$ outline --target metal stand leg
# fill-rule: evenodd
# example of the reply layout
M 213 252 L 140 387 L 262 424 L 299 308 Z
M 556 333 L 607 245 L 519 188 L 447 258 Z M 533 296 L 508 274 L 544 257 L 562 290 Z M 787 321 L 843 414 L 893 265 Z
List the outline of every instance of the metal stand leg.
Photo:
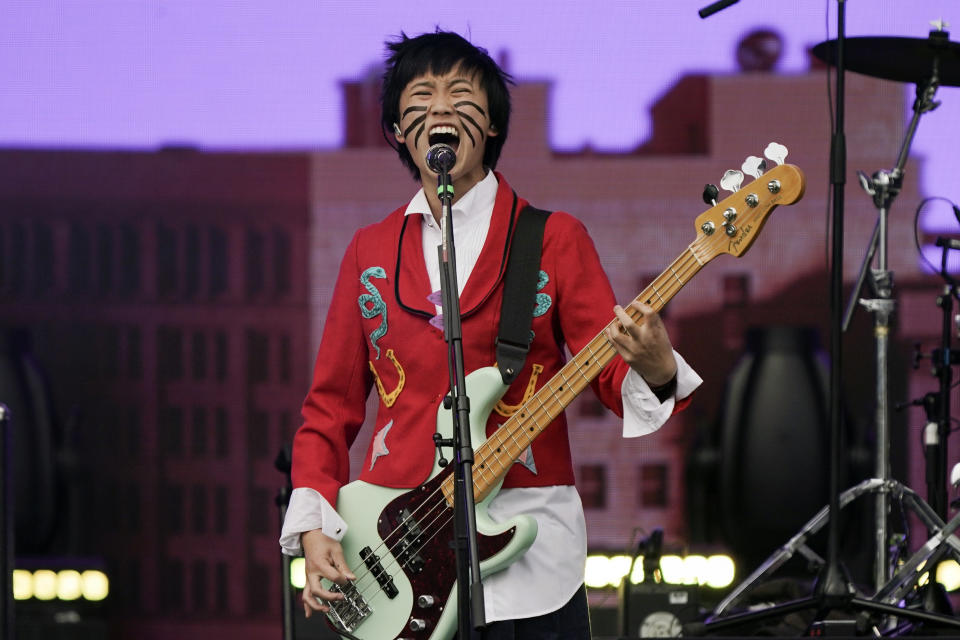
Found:
M 14 530 L 13 526 L 14 504 L 12 457 L 12 430 L 9 418 L 9 409 L 0 403 L 0 573 L 3 577 L 2 602 L 0 600 L 0 637 L 7 640 L 14 637 L 13 584 L 12 585 L 13 565 Z
M 290 581 L 291 573 L 291 557 L 281 553 L 280 578 L 282 625 L 282 640 L 294 640 L 295 630 L 293 594 Z M 289 450 L 285 447 L 278 454 L 274 462 L 275 468 L 285 474 L 285 484 L 281 486 L 275 499 L 279 513 L 279 527 L 278 531 L 282 531 L 284 521 L 292 490 L 292 485 L 290 473 L 291 467 L 291 459 Z
M 869 600 L 882 604 L 895 605 L 902 601 L 915 585 L 920 575 L 932 566 L 931 561 L 936 561 L 951 553 L 960 563 L 960 540 L 953 534 L 960 526 L 960 512 L 945 525 L 936 512 L 915 492 L 897 481 L 873 478 L 865 480 L 842 493 L 840 497 L 840 508 L 845 507 L 860 496 L 880 493 L 901 503 L 914 512 L 932 534 L 928 541 L 909 558 L 889 581 L 885 582 Z M 716 619 L 724 614 L 760 581 L 769 577 L 798 552 L 809 561 L 820 566 L 825 561 L 806 544 L 807 540 L 821 529 L 831 516 L 825 506 L 795 535 L 776 551 L 717 605 L 708 621 Z

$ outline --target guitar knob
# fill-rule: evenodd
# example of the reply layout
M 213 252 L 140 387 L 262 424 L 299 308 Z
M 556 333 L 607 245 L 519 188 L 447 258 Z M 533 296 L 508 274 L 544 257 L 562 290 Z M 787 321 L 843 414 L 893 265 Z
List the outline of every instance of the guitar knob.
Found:
M 427 626 L 425 620 L 413 618 L 410 621 L 408 625 L 409 630 L 415 632 L 423 631 Z
M 430 595 L 422 595 L 417 598 L 417 603 L 419 607 L 424 608 L 428 608 L 434 606 L 435 602 L 435 598 Z

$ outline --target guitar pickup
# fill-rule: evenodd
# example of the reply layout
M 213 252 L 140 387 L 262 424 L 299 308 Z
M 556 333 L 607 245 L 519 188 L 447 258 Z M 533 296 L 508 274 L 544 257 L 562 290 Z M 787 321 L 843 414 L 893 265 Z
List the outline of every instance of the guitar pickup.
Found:
M 423 545 L 420 541 L 422 531 L 417 521 L 407 508 L 399 512 L 402 535 L 401 541 L 395 554 L 400 563 L 412 573 L 418 573 L 423 570 L 425 563 L 422 557 L 411 549 L 416 549 L 418 545 Z
M 388 598 L 393 599 L 400 593 L 391 577 L 387 573 L 383 567 L 379 556 L 373 553 L 372 549 L 369 546 L 362 549 L 359 554 L 364 563 L 374 576 Z
M 410 536 L 415 537 L 421 535 L 421 529 L 417 521 L 407 508 L 400 511 L 401 523 L 402 527 L 406 530 L 406 536 Z

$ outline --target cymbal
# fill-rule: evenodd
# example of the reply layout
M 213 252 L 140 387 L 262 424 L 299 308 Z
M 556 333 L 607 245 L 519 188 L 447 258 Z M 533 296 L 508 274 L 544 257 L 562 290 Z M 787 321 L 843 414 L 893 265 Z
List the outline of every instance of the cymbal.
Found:
M 845 39 L 844 62 L 848 70 L 873 77 L 916 84 L 925 83 L 931 76 L 935 59 L 939 60 L 938 68 L 939 86 L 960 86 L 960 43 L 949 41 L 947 31 L 931 31 L 929 38 L 885 37 L 854 37 Z M 812 51 L 816 57 L 832 65 L 836 64 L 836 40 L 827 40 L 816 45 Z

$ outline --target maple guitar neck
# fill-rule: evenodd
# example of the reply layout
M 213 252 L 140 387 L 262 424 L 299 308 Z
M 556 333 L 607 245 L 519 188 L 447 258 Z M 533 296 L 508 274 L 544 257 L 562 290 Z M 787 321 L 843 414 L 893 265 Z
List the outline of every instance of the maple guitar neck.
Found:
M 805 179 L 800 169 L 792 165 L 781 164 L 769 172 L 758 176 L 748 187 L 767 181 L 745 194 L 738 191 L 696 218 L 697 237 L 663 272 L 634 299 L 648 305 L 658 312 L 710 261 L 719 255 L 730 254 L 738 257 L 745 253 L 765 223 L 770 212 L 778 206 L 791 204 L 803 197 Z M 596 377 L 617 354 L 602 330 L 528 400 L 476 450 L 473 471 L 475 500 L 480 501 L 490 493 L 524 451 Z M 448 504 L 453 505 L 453 476 L 440 485 Z M 634 308 L 624 308 L 634 321 L 642 322 Z M 616 326 L 618 322 L 615 317 L 606 327 Z

